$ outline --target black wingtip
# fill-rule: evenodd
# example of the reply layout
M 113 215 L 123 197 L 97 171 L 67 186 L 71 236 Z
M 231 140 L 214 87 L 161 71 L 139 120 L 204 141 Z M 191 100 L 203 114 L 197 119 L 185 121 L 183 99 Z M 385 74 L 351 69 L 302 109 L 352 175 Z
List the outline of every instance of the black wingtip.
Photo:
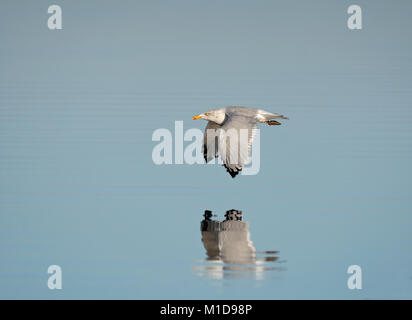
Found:
M 232 178 L 235 178 L 239 173 L 242 169 L 238 170 L 239 169 L 234 170 L 230 168 L 229 169 L 226 165 L 222 165 L 226 168 L 226 171 L 230 174 Z

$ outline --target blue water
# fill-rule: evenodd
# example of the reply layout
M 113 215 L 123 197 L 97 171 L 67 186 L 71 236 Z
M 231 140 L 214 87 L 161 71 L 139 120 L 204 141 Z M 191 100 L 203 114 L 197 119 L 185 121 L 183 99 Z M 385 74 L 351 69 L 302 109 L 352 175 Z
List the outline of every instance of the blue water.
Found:
M 63 30 L 47 30 L 49 1 L 10 1 L 0 3 L 0 298 L 80 299 L 89 298 L 161 299 L 200 298 L 227 299 L 321 299 L 412 299 L 412 167 L 412 56 L 410 2 L 358 1 L 364 11 L 362 31 L 349 31 L 346 25 L 348 1 L 255 1 L 174 1 L 166 4 L 140 1 L 54 1 L 63 9 Z M 280 126 L 262 127 L 260 174 L 231 178 L 221 166 L 189 165 L 154 165 L 152 133 L 159 128 L 174 130 L 175 120 L 184 120 L 184 129 L 205 127 L 205 122 L 191 120 L 194 114 L 226 105 L 246 105 L 284 114 L 291 119 Z M 231 263 L 217 262 L 217 276 L 199 272 L 199 266 L 210 266 L 200 230 L 204 210 L 211 210 L 223 221 L 226 209 L 241 209 L 257 252 L 276 252 L 277 261 L 267 261 L 268 269 L 259 274 L 241 271 L 239 276 L 229 276 Z M 47 286 L 49 264 L 62 267 L 63 290 L 49 290 Z M 358 264 L 362 269 L 362 290 L 347 289 L 347 267 Z

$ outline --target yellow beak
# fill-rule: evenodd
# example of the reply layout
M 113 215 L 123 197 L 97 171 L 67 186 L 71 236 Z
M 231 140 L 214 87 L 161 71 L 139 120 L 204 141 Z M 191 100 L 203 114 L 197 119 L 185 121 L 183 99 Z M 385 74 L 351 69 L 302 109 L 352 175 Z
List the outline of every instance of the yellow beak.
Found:
M 200 115 L 195 115 L 194 117 L 193 115 L 193 120 L 196 120 L 202 118 Z

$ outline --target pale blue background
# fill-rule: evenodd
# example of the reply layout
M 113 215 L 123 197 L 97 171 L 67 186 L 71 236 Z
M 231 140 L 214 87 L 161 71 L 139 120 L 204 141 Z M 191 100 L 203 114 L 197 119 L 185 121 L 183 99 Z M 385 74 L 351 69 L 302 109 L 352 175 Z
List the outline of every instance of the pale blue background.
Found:
M 309 298 L 319 299 L 412 298 L 411 216 L 412 104 L 411 1 L 98 1 L 0 1 L 0 298 L 145 298 L 258 298 L 262 299 Z M 185 128 L 204 128 L 205 122 L 190 120 L 195 113 L 230 104 L 260 107 L 287 115 L 291 119 L 279 127 L 264 127 L 261 133 L 262 152 L 261 169 L 257 176 L 240 176 L 233 180 L 221 167 L 193 165 L 154 166 L 151 136 L 156 128 L 173 128 L 174 120 L 184 120 Z M 252 241 L 259 250 L 279 250 L 287 271 L 274 272 L 264 280 L 215 280 L 197 276 L 191 269 L 206 254 L 200 240 L 199 225 L 204 208 L 220 214 L 231 208 L 242 209 L 250 225 Z M 363 8 L 363 31 L 349 31 L 346 25 L 348 5 L 355 3 Z M 47 7 L 59 3 L 63 10 L 63 31 L 50 31 L 47 27 Z M 363 290 L 351 291 L 346 287 L 348 265 L 359 264 L 363 270 Z M 58 263 L 63 269 L 63 291 L 47 289 L 47 266 Z

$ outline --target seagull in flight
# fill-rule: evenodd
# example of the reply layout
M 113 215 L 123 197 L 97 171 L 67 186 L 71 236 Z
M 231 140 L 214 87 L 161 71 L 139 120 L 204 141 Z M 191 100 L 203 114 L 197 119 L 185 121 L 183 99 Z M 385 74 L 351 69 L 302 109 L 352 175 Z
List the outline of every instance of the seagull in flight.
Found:
M 280 125 L 281 123 L 273 119 L 289 119 L 286 117 L 276 113 L 272 113 L 264 110 L 247 107 L 231 106 L 212 110 L 194 116 L 192 120 L 203 119 L 208 121 L 204 134 L 203 153 L 206 163 L 210 162 L 211 160 L 220 156 L 224 166 L 233 179 L 243 168 L 249 161 L 253 139 L 258 129 L 257 124 L 262 123 L 269 125 Z

